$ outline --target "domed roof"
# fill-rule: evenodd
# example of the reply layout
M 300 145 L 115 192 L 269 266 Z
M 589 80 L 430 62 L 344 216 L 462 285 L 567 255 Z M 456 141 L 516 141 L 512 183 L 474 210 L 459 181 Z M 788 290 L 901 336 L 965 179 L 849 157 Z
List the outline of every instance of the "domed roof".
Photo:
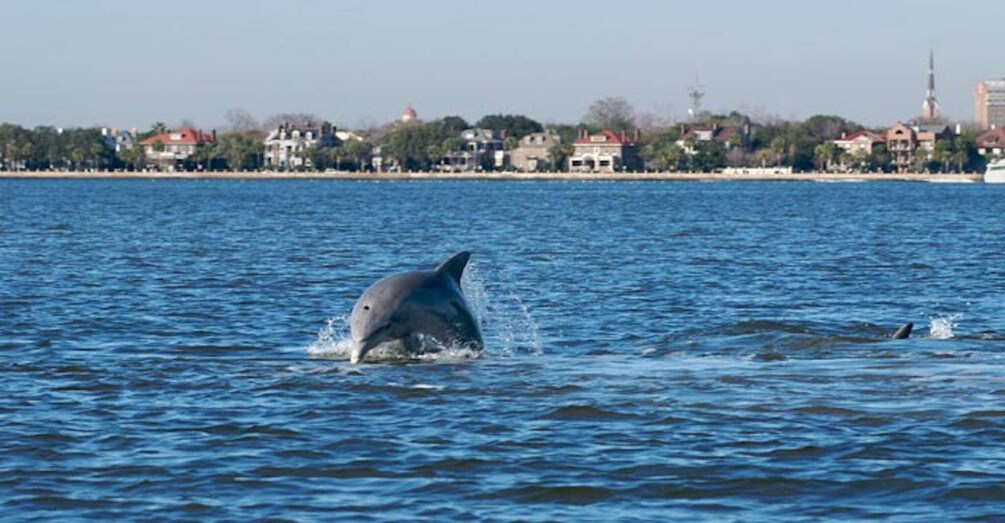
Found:
M 403 112 L 401 117 L 403 121 L 413 120 L 417 118 L 417 113 L 410 103 Z

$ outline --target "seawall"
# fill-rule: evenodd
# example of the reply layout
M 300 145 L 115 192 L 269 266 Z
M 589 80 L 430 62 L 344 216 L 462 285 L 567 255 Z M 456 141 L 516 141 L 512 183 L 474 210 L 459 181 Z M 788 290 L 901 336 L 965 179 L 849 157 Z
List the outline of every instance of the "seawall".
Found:
M 893 173 L 887 174 L 865 173 L 771 173 L 743 174 L 663 172 L 657 173 L 571 173 L 567 172 L 519 173 L 486 172 L 476 173 L 414 172 L 386 173 L 346 172 L 323 173 L 319 172 L 242 172 L 230 171 L 208 172 L 124 172 L 102 171 L 0 171 L 0 178 L 87 179 L 326 179 L 359 180 L 528 180 L 667 181 L 738 181 L 743 180 L 762 181 L 893 181 L 955 182 L 962 183 L 983 181 L 980 173 L 956 174 Z

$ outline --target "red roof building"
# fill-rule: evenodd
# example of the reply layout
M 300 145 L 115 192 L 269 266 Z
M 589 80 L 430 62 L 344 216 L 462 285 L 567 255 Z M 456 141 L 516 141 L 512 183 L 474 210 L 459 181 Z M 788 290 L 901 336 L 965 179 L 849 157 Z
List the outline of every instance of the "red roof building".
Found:
M 995 128 L 977 137 L 976 141 L 976 145 L 978 149 L 978 153 L 984 156 L 989 156 L 995 158 L 1000 158 L 1005 156 L 1005 128 Z
M 148 161 L 155 163 L 162 168 L 167 167 L 173 170 L 178 162 L 184 161 L 196 152 L 198 148 L 204 145 L 215 142 L 215 132 L 211 134 L 185 127 L 176 130 L 158 134 L 150 137 L 140 142 L 144 149 Z
M 866 130 L 862 130 L 848 135 L 842 133 L 842 138 L 833 140 L 834 145 L 850 154 L 872 154 L 872 150 L 875 145 L 886 142 L 886 138 L 879 134 Z
M 569 172 L 614 172 L 639 168 L 640 164 L 636 154 L 636 145 L 638 137 L 638 130 L 634 135 L 630 136 L 623 131 L 619 134 L 609 130 L 604 130 L 597 133 L 591 134 L 584 130 L 572 144 L 574 151 L 569 160 Z

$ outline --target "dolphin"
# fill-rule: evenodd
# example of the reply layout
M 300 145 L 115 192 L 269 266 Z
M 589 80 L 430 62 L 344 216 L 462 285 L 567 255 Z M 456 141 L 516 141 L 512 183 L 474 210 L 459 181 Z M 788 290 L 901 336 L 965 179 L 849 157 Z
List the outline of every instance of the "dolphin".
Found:
M 430 272 L 411 272 L 389 276 L 379 280 L 364 291 L 355 304 L 350 317 L 351 346 L 350 361 L 354 364 L 361 362 L 370 351 L 377 347 L 399 348 L 403 346 L 409 355 L 416 355 L 432 348 L 422 341 L 429 338 L 437 344 L 460 344 L 475 350 L 481 350 L 484 345 L 478 323 L 468 306 L 460 286 L 463 272 L 470 257 L 470 252 L 460 251 Z
M 892 339 L 908 339 L 913 329 L 913 322 L 908 322 L 898 328 L 892 336 Z

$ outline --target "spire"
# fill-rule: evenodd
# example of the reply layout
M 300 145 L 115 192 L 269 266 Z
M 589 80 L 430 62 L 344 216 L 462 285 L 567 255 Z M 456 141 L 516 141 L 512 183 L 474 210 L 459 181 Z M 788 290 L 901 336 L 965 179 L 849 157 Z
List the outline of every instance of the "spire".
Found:
M 928 77 L 928 86 L 924 103 L 922 109 L 922 121 L 929 123 L 937 120 L 940 116 L 940 108 L 935 96 L 935 81 L 934 58 L 934 50 L 930 50 L 930 55 Z
M 930 60 L 929 67 L 928 86 L 928 90 L 927 94 L 929 99 L 934 99 L 935 84 L 934 67 L 934 50 L 930 50 Z

